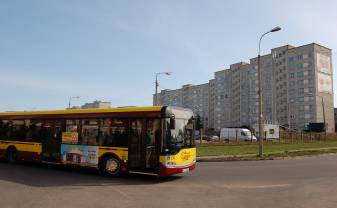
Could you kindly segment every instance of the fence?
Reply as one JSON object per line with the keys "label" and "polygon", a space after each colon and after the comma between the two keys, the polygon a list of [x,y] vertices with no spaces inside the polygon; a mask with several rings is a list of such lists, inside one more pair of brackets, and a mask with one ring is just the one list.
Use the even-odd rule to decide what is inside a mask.
{"label": "fence", "polygon": [[281,131],[280,133],[280,137],[279,142],[290,143],[307,142],[318,141],[337,140],[337,134],[333,133],[329,133],[321,132],[320,133],[316,132],[291,132]]}

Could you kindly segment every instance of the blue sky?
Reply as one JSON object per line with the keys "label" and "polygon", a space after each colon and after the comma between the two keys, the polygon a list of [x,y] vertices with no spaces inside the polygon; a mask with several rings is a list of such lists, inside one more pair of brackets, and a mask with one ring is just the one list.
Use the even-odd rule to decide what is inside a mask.
{"label": "blue sky", "polygon": [[227,68],[231,64],[242,61],[248,61],[257,54],[258,39],[260,34],[275,26],[280,26],[284,29],[263,39],[262,53],[269,53],[271,48],[287,44],[297,46],[314,42],[321,44],[333,50],[333,66],[336,66],[337,34],[336,15],[337,1],[267,1],[238,1],[209,0],[135,1],[75,1],[59,0],[55,1],[35,0],[30,1],[2,0],[0,4],[0,88],[1,96],[0,111],[11,110],[59,109],[66,108],[70,96],[78,95],[82,98],[73,101],[74,106],[95,100],[111,101],[113,106],[138,105],[152,105],[155,73],[162,71],[172,71],[173,75],[169,77],[164,76],[160,77],[160,88],[177,88],[186,83],[199,84],[207,82],[212,78],[215,71]]}

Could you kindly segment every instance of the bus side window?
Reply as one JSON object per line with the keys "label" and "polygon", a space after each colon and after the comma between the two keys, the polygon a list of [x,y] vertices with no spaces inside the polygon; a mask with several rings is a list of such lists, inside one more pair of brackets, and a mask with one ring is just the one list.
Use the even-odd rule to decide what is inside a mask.
{"label": "bus side window", "polygon": [[8,121],[6,124],[5,131],[6,137],[5,138],[9,140],[13,139],[12,138],[12,128],[13,126],[12,121]]}
{"label": "bus side window", "polygon": [[111,124],[112,123],[111,119],[103,119],[101,124],[100,127],[99,140],[98,145],[101,146],[116,146],[113,143],[112,136],[113,138]]}
{"label": "bus side window", "polygon": [[79,144],[80,142],[81,135],[79,133],[80,121],[78,120],[66,120],[64,125],[66,125],[62,127],[62,130],[68,133],[78,133],[77,143],[72,143],[75,144]]}
{"label": "bus side window", "polygon": [[98,145],[98,128],[99,128],[97,119],[92,119],[90,120],[83,120],[82,123],[81,142],[82,145],[90,145],[94,146]]}
{"label": "bus side window", "polygon": [[12,122],[8,120],[3,120],[2,123],[2,130],[3,128],[2,133],[2,139],[5,139],[10,140],[12,135]]}
{"label": "bus side window", "polygon": [[41,132],[42,122],[39,120],[31,120],[28,125],[28,121],[26,124],[27,128],[26,131],[25,140],[28,142],[41,142],[42,137]]}
{"label": "bus side window", "polygon": [[24,141],[25,139],[26,128],[24,120],[13,120],[12,134],[12,138],[10,138],[16,141]]}
{"label": "bus side window", "polygon": [[112,138],[116,141],[114,141],[117,147],[127,147],[128,145],[128,120],[124,119],[114,119],[112,125],[112,132],[114,136],[114,138]]}
{"label": "bus side window", "polygon": [[52,130],[53,126],[52,122],[48,121],[44,121],[41,128],[41,138],[44,140],[49,140],[53,138],[53,134]]}
{"label": "bus side window", "polygon": [[8,139],[7,136],[7,132],[9,131],[8,124],[9,123],[8,120],[0,120],[0,139]]}
{"label": "bus side window", "polygon": [[145,139],[147,144],[150,145],[154,146],[155,144],[160,142],[161,129],[160,128],[160,120],[158,119],[148,119],[147,122],[147,126],[146,130]]}
{"label": "bus side window", "polygon": [[128,145],[128,120],[124,119],[105,119],[103,122],[101,129],[100,143],[104,146],[119,147],[127,147]]}

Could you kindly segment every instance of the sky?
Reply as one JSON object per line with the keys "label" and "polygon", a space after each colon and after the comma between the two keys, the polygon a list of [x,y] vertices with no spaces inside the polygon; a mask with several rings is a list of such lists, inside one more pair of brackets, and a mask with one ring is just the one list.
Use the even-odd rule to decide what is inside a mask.
{"label": "sky", "polygon": [[[228,68],[230,64],[242,61],[249,62],[249,59],[257,56],[259,35],[276,26],[283,27],[281,31],[265,36],[262,45],[262,54],[268,54],[272,48],[288,44],[298,46],[315,42],[333,50],[333,67],[336,66],[337,58],[334,51],[337,50],[337,12],[337,1],[322,0],[318,1],[308,0],[245,0],[173,0],[169,1],[159,0],[144,0],[140,1],[122,0],[96,1],[76,0],[59,0],[55,1],[37,0],[24,1],[18,0],[1,0],[0,5],[0,111],[36,110],[49,109],[66,109],[70,96],[80,96],[80,99],[72,99],[72,105],[79,105],[96,100],[109,101],[115,106],[137,106],[152,105],[152,95],[155,89],[154,81],[156,72],[171,71],[172,76],[159,76],[160,89],[178,89],[184,84],[203,84],[214,77],[214,72]],[[334,84],[337,81],[334,74]]]}

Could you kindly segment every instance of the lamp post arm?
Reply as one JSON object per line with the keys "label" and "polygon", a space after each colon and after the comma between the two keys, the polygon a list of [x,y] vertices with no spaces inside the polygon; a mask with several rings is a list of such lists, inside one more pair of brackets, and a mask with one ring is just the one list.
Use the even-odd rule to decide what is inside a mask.
{"label": "lamp post arm", "polygon": [[266,32],[263,34],[261,36],[259,40],[259,49],[258,54],[260,55],[261,48],[261,44],[262,38],[267,34],[271,32],[269,31],[267,32]]}

